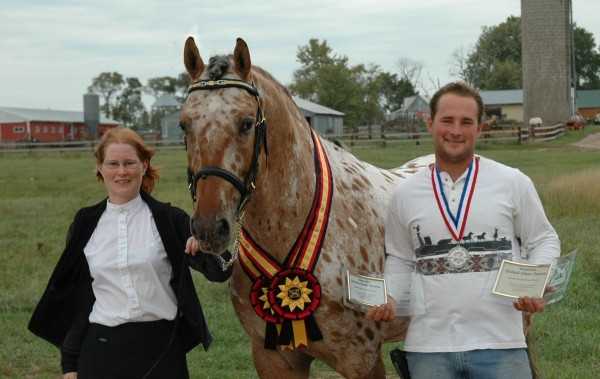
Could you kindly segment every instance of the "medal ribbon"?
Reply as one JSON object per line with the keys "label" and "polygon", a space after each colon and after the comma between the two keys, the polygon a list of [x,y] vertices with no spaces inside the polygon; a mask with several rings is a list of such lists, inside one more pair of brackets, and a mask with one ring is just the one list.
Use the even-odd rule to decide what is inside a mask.
{"label": "medal ribbon", "polygon": [[431,168],[431,181],[436,203],[446,226],[454,240],[458,241],[462,240],[464,233],[478,176],[479,166],[479,157],[474,157],[469,166],[456,215],[453,214],[449,206],[449,204],[443,189],[443,185],[439,171],[436,165]]}
{"label": "medal ribbon", "polygon": [[[315,191],[311,209],[307,217],[303,228],[282,264],[281,264],[253,240],[246,228],[241,229],[239,240],[239,253],[241,266],[252,281],[263,280],[263,283],[270,283],[276,276],[289,269],[299,269],[311,274],[318,260],[327,229],[333,194],[333,181],[331,168],[325,151],[317,134],[311,128],[311,135],[314,147],[315,175]],[[304,346],[308,344],[307,331],[308,326],[308,337],[313,340],[322,338],[312,315],[305,319],[288,321],[290,327],[286,329],[286,324],[277,324],[277,334],[291,336],[292,340],[291,348]],[[314,295],[320,297],[320,289]],[[271,334],[274,333],[275,328],[271,328]],[[268,346],[274,346],[269,341]]]}

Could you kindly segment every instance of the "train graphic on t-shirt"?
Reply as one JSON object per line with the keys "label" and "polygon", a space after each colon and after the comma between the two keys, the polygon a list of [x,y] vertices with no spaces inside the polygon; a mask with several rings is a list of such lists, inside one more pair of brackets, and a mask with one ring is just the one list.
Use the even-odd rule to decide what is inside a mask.
{"label": "train graphic on t-shirt", "polygon": [[415,249],[415,254],[417,258],[447,254],[450,250],[459,245],[472,253],[506,251],[512,250],[512,242],[505,237],[498,235],[498,229],[495,228],[489,239],[487,236],[487,232],[483,232],[479,235],[472,232],[466,233],[460,241],[456,241],[451,238],[438,240],[436,244],[432,243],[431,237],[428,236],[422,237],[420,233],[420,225],[414,226],[420,246]]}

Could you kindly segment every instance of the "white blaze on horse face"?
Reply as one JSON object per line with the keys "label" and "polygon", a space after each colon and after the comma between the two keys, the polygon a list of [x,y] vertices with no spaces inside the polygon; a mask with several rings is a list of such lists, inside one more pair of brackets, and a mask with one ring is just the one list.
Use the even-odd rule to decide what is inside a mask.
{"label": "white blaze on horse face", "polygon": [[[255,99],[242,89],[231,88],[195,92],[191,95],[184,109],[184,115],[191,119],[192,126],[190,133],[194,136],[188,140],[195,146],[189,146],[190,153],[189,158],[191,167],[195,171],[208,166],[220,168],[237,176],[240,181],[244,181],[252,156],[254,136],[253,130],[246,134],[240,133],[240,123],[242,117],[253,117],[256,113]],[[209,214],[226,218],[231,225],[240,199],[238,191],[226,180],[216,177],[211,177],[205,181],[200,180],[196,189],[204,201],[196,206],[196,213],[205,215]]]}

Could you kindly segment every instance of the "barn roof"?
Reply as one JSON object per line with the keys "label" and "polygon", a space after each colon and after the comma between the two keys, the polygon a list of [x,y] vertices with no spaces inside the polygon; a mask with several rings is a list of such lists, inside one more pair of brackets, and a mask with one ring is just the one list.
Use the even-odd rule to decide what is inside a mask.
{"label": "barn roof", "polygon": [[[483,101],[486,106],[493,105],[523,104],[523,89],[513,89],[511,90],[494,90],[480,91],[481,96]],[[576,90],[576,108],[593,108],[600,107],[600,90]]]}
{"label": "barn roof", "polygon": [[[413,113],[422,111],[423,112],[429,112],[429,106],[428,101],[424,97],[419,94],[414,95],[405,97],[400,108],[389,113],[387,117],[390,121],[396,119],[409,112]],[[414,109],[413,105],[415,106],[422,105],[422,109]]]}
{"label": "barn roof", "polygon": [[576,102],[577,108],[596,108],[600,107],[600,90],[576,90]]}
{"label": "barn roof", "polygon": [[155,99],[157,100],[153,103],[152,108],[169,107],[180,107],[181,105],[179,101],[173,95],[169,94],[165,94]]}
{"label": "barn roof", "polygon": [[332,109],[319,104],[314,103],[296,96],[294,96],[293,99],[296,104],[300,109],[316,114],[321,115],[344,116],[345,114],[341,112]]}
{"label": "barn roof", "polygon": [[483,102],[485,106],[502,105],[519,104],[523,104],[523,89],[511,89],[509,90],[484,90],[480,92]]}
{"label": "barn roof", "polygon": [[[84,123],[84,116],[82,111],[69,111],[45,109],[22,108],[12,107],[0,107],[0,122],[17,122],[38,121],[57,122],[80,123]],[[104,117],[101,113],[100,118],[100,124],[119,124],[119,121]]]}

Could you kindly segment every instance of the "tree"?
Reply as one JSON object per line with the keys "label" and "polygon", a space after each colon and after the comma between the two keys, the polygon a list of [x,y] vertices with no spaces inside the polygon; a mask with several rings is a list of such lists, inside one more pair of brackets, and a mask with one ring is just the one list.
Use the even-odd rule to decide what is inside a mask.
{"label": "tree", "polygon": [[392,74],[384,71],[376,65],[350,65],[347,57],[335,54],[327,42],[312,38],[307,45],[298,48],[297,59],[301,64],[300,68],[295,71],[293,83],[289,86],[291,91],[303,98],[311,100],[345,113],[345,124],[351,127],[365,124],[369,125],[382,122],[385,112],[400,108],[404,97],[415,94],[414,87],[407,78],[414,78],[414,74],[405,73],[403,78],[399,78],[397,74]]}
{"label": "tree", "polygon": [[100,108],[106,117],[112,117],[112,105],[111,103],[113,98],[122,88],[125,83],[121,74],[117,72],[104,72],[92,79],[92,84],[88,87],[88,91],[94,93],[99,94],[103,99],[103,103]]}
{"label": "tree", "polygon": [[[522,88],[521,50],[521,36],[520,17],[509,16],[505,21],[497,25],[483,28],[476,44],[468,53],[461,49],[455,50],[452,56],[452,68],[450,73],[481,89],[515,89]],[[593,35],[583,28],[574,25],[573,33],[574,41],[575,69],[577,80],[577,88],[600,88],[600,52],[597,48]]]}
{"label": "tree", "polygon": [[148,94],[152,96],[156,99],[164,94],[168,94],[175,95],[178,87],[178,79],[170,76],[162,76],[148,79],[147,84],[144,88],[144,91]]}
{"label": "tree", "polygon": [[451,55],[451,59],[450,64],[451,66],[449,71],[450,75],[458,77],[461,80],[473,86],[472,79],[475,76],[469,71],[468,58],[469,53],[468,49],[462,46],[453,51]]}
{"label": "tree", "polygon": [[577,86],[578,89],[600,89],[600,47],[597,49],[593,34],[581,27],[575,25],[574,29],[575,63]]}
{"label": "tree", "polygon": [[410,59],[411,58],[402,57],[397,61],[397,65],[399,72],[400,79],[411,84],[413,89],[422,88],[422,79],[423,63],[421,62]]}
{"label": "tree", "polygon": [[405,97],[416,95],[416,90],[413,84],[405,78],[398,78],[399,75],[386,72],[380,72],[378,79],[380,82],[380,91],[381,97],[380,101],[383,111],[387,112],[391,112],[401,108]]}
{"label": "tree", "polygon": [[188,73],[187,72],[183,72],[178,75],[178,76],[175,83],[175,95],[179,102],[182,104],[187,94],[187,89],[191,83],[191,79]]}
{"label": "tree", "polygon": [[146,111],[141,96],[143,87],[140,81],[134,77],[130,77],[125,80],[126,86],[116,98],[116,103],[113,109],[113,118],[122,122],[124,126],[136,129],[143,125],[143,116]]}
{"label": "tree", "polygon": [[[466,81],[482,89],[510,89],[521,88],[522,77],[521,64],[521,36],[520,17],[509,16],[506,20],[498,25],[490,27],[484,26],[481,34],[474,48],[468,55],[466,63],[466,69],[462,74]],[[510,69],[514,70],[508,73]]]}
{"label": "tree", "polygon": [[294,72],[293,83],[289,86],[291,91],[303,98],[311,100],[340,111],[346,113],[345,122],[349,125],[356,126],[361,120],[360,114],[362,99],[362,90],[360,77],[365,69],[362,65],[351,67],[349,66],[347,57],[334,55],[332,50],[324,39],[323,43],[316,39],[310,39],[308,45],[299,47],[297,54],[297,59],[303,66]]}
{"label": "tree", "polygon": [[[314,101],[320,101],[318,91],[323,86],[319,86],[319,80],[322,79],[324,69],[331,70],[334,66],[338,69],[347,69],[347,58],[343,57],[341,58],[332,56],[332,50],[328,45],[325,39],[322,43],[317,39],[310,39],[308,45],[298,47],[297,60],[302,66],[293,73],[293,83],[289,86],[293,92],[304,98]],[[327,106],[333,106],[332,104]]]}

